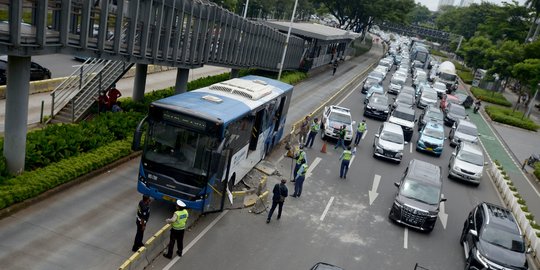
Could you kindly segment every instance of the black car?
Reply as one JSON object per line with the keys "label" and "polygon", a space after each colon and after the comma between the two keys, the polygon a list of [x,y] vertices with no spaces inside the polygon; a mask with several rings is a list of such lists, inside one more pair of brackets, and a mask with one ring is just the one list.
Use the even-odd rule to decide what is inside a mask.
{"label": "black car", "polygon": [[422,231],[431,232],[436,224],[439,211],[440,202],[447,200],[441,197],[442,191],[442,180],[440,167],[424,161],[413,159],[410,162],[403,176],[399,182],[394,183],[398,190],[389,214],[390,219],[397,222]]}
{"label": "black car", "polygon": [[344,269],[334,265],[322,262],[319,262],[310,269],[311,270],[344,270]]}
{"label": "black car", "polygon": [[383,120],[387,120],[389,113],[389,109],[388,98],[386,95],[382,95],[377,93],[374,93],[368,100],[364,107],[364,111],[363,115]]}
{"label": "black car", "polygon": [[474,208],[469,214],[465,222],[461,236],[460,241],[464,248],[466,263],[465,269],[494,269],[517,270],[524,270],[528,269],[528,265],[526,254],[531,251],[526,249],[525,240],[517,223],[511,212],[507,209],[490,203],[483,202]]}
{"label": "black car", "polygon": [[[30,71],[30,81],[49,79],[50,79],[52,75],[50,70],[34,62],[31,62]],[[6,55],[2,55],[1,57],[0,55],[0,85],[2,85],[6,84],[7,80],[7,66],[8,58]]]}
{"label": "black car", "polygon": [[445,125],[451,127],[454,123],[455,122],[460,119],[466,119],[467,115],[465,109],[462,105],[451,103],[449,103],[445,109],[444,112],[444,121]]}

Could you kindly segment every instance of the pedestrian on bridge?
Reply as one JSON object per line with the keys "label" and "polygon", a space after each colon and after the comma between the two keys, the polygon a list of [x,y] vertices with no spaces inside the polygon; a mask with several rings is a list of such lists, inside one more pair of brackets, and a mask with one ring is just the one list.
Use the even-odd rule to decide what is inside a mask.
{"label": "pedestrian on bridge", "polygon": [[363,135],[366,131],[367,129],[367,125],[365,119],[363,119],[361,123],[358,124],[355,140],[355,145],[358,145],[360,141],[361,140]]}
{"label": "pedestrian on bridge", "polygon": [[175,241],[177,242],[177,255],[182,258],[183,247],[183,243],[184,233],[188,217],[189,217],[188,211],[185,209],[186,205],[182,200],[177,200],[176,206],[176,210],[171,218],[165,220],[167,223],[172,225],[171,228],[170,241],[169,241],[167,253],[163,254],[164,257],[171,259],[173,250],[174,249]]}
{"label": "pedestrian on bridge", "polygon": [[308,168],[308,166],[306,162],[304,161],[300,167],[297,173],[297,175],[295,179],[294,192],[292,196],[293,197],[300,197],[302,191],[303,185]]}
{"label": "pedestrian on bridge", "polygon": [[340,173],[340,178],[342,178],[346,179],[346,177],[350,163],[350,161],[352,158],[353,154],[351,150],[351,146],[348,146],[346,150],[345,149],[340,157],[341,162]]}
{"label": "pedestrian on bridge", "polygon": [[150,209],[149,207],[151,200],[148,195],[143,195],[142,199],[138,205],[136,219],[137,231],[132,249],[133,252],[136,252],[140,247],[144,246],[143,242],[143,238],[146,225],[148,221],[150,213]]}
{"label": "pedestrian on bridge", "polygon": [[318,122],[318,118],[314,118],[314,119],[310,127],[310,131],[308,135],[308,139],[306,143],[306,145],[307,147],[312,148],[315,136],[317,135],[320,129],[320,126]]}
{"label": "pedestrian on bridge", "polygon": [[287,181],[286,179],[282,179],[280,183],[275,184],[274,188],[273,189],[272,206],[268,214],[267,218],[266,223],[270,222],[274,211],[277,206],[278,208],[278,213],[277,217],[278,221],[281,218],[282,210],[285,199],[288,195],[288,189],[286,185],[285,185]]}

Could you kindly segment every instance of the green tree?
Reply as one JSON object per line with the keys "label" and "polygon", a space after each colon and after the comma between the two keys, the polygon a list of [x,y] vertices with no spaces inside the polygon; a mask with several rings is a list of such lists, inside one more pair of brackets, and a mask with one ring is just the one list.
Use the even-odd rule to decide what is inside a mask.
{"label": "green tree", "polygon": [[[540,59],[527,59],[515,65],[514,66],[512,72],[514,77],[521,83],[520,92],[520,97],[523,93],[528,92],[527,99],[525,102],[526,105],[534,95],[537,90],[537,86],[540,81]],[[518,105],[516,104],[514,111]]]}
{"label": "green tree", "polygon": [[484,36],[475,36],[470,39],[462,45],[462,49],[460,49],[460,53],[464,58],[467,65],[473,67],[474,70],[481,68],[485,68],[488,63],[487,53],[490,49],[494,47],[494,46],[490,39]]}
{"label": "green tree", "polygon": [[486,20],[478,25],[477,31],[485,35],[489,36],[494,43],[498,40],[517,40],[521,41],[525,39],[529,26],[526,19],[530,16],[526,7],[520,5],[516,2],[508,3],[504,2],[502,6],[498,6],[493,9],[491,13],[486,14]]}
{"label": "green tree", "polygon": [[525,58],[535,58],[540,59],[540,39],[537,40],[533,42],[529,43],[528,43],[525,45],[524,50]]}
{"label": "green tree", "polygon": [[[490,75],[498,74],[502,81],[508,82],[508,79],[512,77],[514,65],[524,60],[524,49],[523,45],[516,41],[505,40],[507,41],[500,41],[497,45],[490,48],[485,51],[486,55],[486,66],[490,67],[488,71]],[[504,89],[507,85],[503,85],[502,88]]]}
{"label": "green tree", "polygon": [[418,3],[414,7],[407,15],[406,21],[409,23],[416,24],[427,23],[431,20],[432,12],[425,6]]}
{"label": "green tree", "polygon": [[495,12],[499,7],[494,4],[486,2],[481,3],[483,4],[473,4],[468,7],[449,7],[440,12],[439,16],[436,19],[437,28],[446,31],[461,35],[468,39],[474,36],[480,23],[485,22],[489,16],[494,16]]}

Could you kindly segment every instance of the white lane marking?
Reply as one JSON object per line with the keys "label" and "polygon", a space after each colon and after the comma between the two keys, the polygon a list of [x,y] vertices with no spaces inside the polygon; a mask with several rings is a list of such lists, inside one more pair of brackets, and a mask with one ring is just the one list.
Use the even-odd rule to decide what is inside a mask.
{"label": "white lane marking", "polygon": [[374,174],[374,181],[373,179],[372,189],[368,191],[369,200],[369,204],[372,205],[372,204],[377,197],[378,195],[377,191],[381,176],[376,174],[375,176]]}
{"label": "white lane marking", "polygon": [[327,204],[325,209],[322,214],[320,218],[320,221],[323,221],[330,207],[333,202],[334,198],[334,196],[332,196]]}
{"label": "white lane marking", "polygon": [[[446,229],[448,217],[448,215],[445,211],[445,202],[441,202],[439,207],[440,209],[438,215],[440,220],[442,224],[444,229]],[[444,198],[444,194],[441,194],[441,198]]]}
{"label": "white lane marking", "polygon": [[279,158],[278,159],[276,162],[276,164],[279,164],[287,154],[288,151],[287,151]]}
{"label": "white lane marking", "polygon": [[363,134],[362,138],[360,139],[363,140],[365,139],[368,132],[368,130],[366,130]]}
{"label": "white lane marking", "polygon": [[404,232],[404,240],[403,247],[404,249],[408,249],[408,229],[409,228],[405,227]]}
{"label": "white lane marking", "polygon": [[[521,169],[521,165],[518,164],[508,150],[504,144],[500,139],[498,135],[493,129],[484,116],[480,113],[480,115],[497,140],[506,152],[508,156],[511,160],[517,167],[520,172],[526,180],[526,181],[536,193],[540,198],[540,193],[536,188],[530,181],[529,177],[526,176]],[[485,151],[489,155],[486,148],[484,147],[483,147]],[[491,161],[491,156],[490,159]]]}
{"label": "white lane marking", "polygon": [[410,153],[412,153],[413,149],[413,143],[411,142],[409,143],[410,147]]}
{"label": "white lane marking", "polygon": [[[183,250],[183,254],[186,254],[189,250],[191,248],[212,228],[215,224],[229,212],[229,210],[226,210],[223,212],[214,220],[186,246]],[[181,258],[177,256],[176,256],[162,269],[164,270],[168,270]]]}
{"label": "white lane marking", "polygon": [[313,169],[317,166],[322,159],[320,157],[316,157],[315,159],[308,168],[308,171],[306,173],[306,177],[305,177],[306,179],[310,177],[312,174]]}

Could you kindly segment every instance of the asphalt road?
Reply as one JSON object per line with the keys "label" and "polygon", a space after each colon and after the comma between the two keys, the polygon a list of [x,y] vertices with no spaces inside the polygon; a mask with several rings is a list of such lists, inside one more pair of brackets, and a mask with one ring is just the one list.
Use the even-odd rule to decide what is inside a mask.
{"label": "asphalt road", "polygon": [[[306,150],[311,166],[311,174],[306,180],[301,198],[288,198],[285,204],[283,216],[279,221],[274,218],[270,224],[265,223],[265,215],[253,215],[244,210],[229,212],[180,259],[173,264],[162,258],[155,260],[154,268],[167,269],[308,269],[318,261],[328,262],[348,269],[413,269],[416,263],[430,270],[449,270],[462,269],[464,265],[463,247],[458,242],[464,221],[470,210],[480,202],[485,201],[502,204],[486,172],[479,187],[475,187],[447,178],[449,156],[453,150],[447,141],[441,158],[414,151],[418,134],[416,130],[410,144],[406,146],[405,157],[400,165],[371,157],[375,130],[382,124],[378,120],[367,119],[368,131],[364,139],[357,148],[357,152],[346,179],[339,179],[339,156],[342,150],[334,150],[331,142],[326,154],[320,152],[322,142],[318,136],[313,148]],[[444,203],[444,213],[448,215],[446,227],[439,217],[434,231],[427,234],[395,224],[387,219],[397,188],[392,184],[400,179],[410,159],[419,159],[441,166],[443,173],[443,195],[449,200]],[[358,121],[362,119],[364,95],[357,88],[338,105],[351,108],[353,117]],[[283,151],[275,151],[269,159],[274,161],[282,175],[290,176],[291,160],[282,157]],[[378,195],[371,206],[369,203],[369,190],[375,191],[373,187],[375,177],[381,177],[376,191]],[[288,183],[289,191],[293,191],[293,183]],[[270,188],[275,183],[269,183]]]}
{"label": "asphalt road", "polygon": [[70,76],[82,63],[74,60],[73,55],[61,54],[51,54],[47,55],[41,55],[32,57],[32,61],[37,63],[50,70],[52,74],[52,78],[54,78]]}
{"label": "asphalt road", "polygon": [[[204,217],[186,235],[185,246],[189,248],[181,259],[170,261],[160,257],[153,262],[152,269],[308,269],[319,260],[332,263],[347,269],[413,269],[415,262],[429,269],[461,269],[464,265],[463,251],[458,241],[463,222],[470,209],[482,200],[501,204],[486,172],[482,183],[478,188],[445,178],[451,149],[447,144],[442,156],[438,158],[413,151],[417,135],[416,131],[403,161],[400,165],[373,158],[371,150],[374,132],[382,122],[367,119],[368,131],[358,150],[346,180],[338,179],[340,151],[334,149],[330,143],[326,154],[320,153],[321,141],[317,138],[313,149],[306,150],[311,163],[312,174],[307,178],[301,198],[287,198],[282,219],[265,224],[265,215],[248,214],[248,209],[233,210]],[[131,255],[131,247],[135,231],[135,208],[140,196],[136,191],[136,178],[139,159],[134,159],[90,181],[50,198],[0,221],[0,265],[6,269],[106,269],[115,268]],[[418,158],[441,166],[444,173],[443,194],[448,200],[444,205],[448,220],[445,229],[440,219],[431,234],[420,233],[390,222],[387,217],[396,189],[394,185],[412,158]],[[151,207],[151,215],[146,237],[160,228],[171,212],[169,206],[155,201]],[[357,121],[362,120],[363,96],[357,88],[339,104],[351,108],[353,117]],[[281,174],[290,175],[290,159],[281,158],[284,150],[273,151],[269,159],[275,163]],[[380,176],[376,199],[370,206],[368,192],[373,189],[373,178]],[[213,221],[217,221],[206,234],[194,241],[203,229]],[[295,96],[308,96],[309,92],[295,92]],[[293,185],[289,183],[289,191],[293,191]],[[294,103],[294,110],[301,109]]]}

